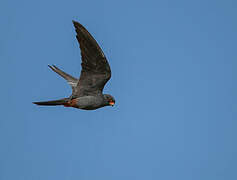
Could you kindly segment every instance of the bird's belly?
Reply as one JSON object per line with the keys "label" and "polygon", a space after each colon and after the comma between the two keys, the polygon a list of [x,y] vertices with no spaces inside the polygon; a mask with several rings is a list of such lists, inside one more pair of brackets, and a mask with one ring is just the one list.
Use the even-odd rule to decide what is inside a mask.
{"label": "bird's belly", "polygon": [[102,104],[103,100],[100,97],[88,96],[84,97],[81,97],[77,99],[77,104],[76,108],[87,110],[94,110],[104,106]]}

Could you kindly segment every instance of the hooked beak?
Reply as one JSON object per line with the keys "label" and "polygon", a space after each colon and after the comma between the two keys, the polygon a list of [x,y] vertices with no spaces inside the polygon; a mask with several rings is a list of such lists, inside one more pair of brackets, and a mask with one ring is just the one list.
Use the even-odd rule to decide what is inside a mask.
{"label": "hooked beak", "polygon": [[115,103],[112,101],[109,102],[110,106],[114,106]]}

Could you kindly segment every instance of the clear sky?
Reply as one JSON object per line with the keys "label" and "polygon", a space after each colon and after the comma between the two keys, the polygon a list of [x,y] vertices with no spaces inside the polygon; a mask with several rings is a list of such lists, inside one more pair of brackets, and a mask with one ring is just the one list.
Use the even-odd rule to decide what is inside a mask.
{"label": "clear sky", "polygon": [[[0,157],[0,180],[237,180],[237,100],[236,96],[237,58],[237,0],[165,0],[153,1],[121,0],[117,1],[105,0],[96,1],[88,0],[70,0],[66,1],[46,0],[0,0],[0,48],[1,76]],[[70,96],[71,90],[65,81],[47,67],[48,64],[54,64],[76,77],[80,75],[80,52],[71,20],[76,20],[83,24],[100,44],[111,66],[112,76],[104,91],[113,95],[116,99],[116,106],[107,107],[94,111],[85,111],[71,108],[57,107],[39,107],[30,103],[34,101],[49,100]]]}

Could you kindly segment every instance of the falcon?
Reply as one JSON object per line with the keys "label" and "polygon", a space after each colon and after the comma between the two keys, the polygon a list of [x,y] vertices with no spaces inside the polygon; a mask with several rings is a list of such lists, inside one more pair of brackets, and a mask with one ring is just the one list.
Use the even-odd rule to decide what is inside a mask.
{"label": "falcon", "polygon": [[37,105],[49,106],[53,106],[62,105],[66,107],[71,107],[86,110],[94,110],[106,106],[112,106],[116,103],[114,97],[108,94],[103,94],[103,90],[105,85],[111,77],[111,70],[108,62],[102,50],[96,41],[83,25],[82,26],[79,22],[73,21],[76,33],[76,37],[79,43],[81,54],[82,63],[81,64],[82,69],[81,70],[80,78],[78,79],[68,74],[60,69],[54,65],[48,65],[51,69],[66,80],[72,89],[72,93],[70,97],[57,100],[48,101],[32,102]]}

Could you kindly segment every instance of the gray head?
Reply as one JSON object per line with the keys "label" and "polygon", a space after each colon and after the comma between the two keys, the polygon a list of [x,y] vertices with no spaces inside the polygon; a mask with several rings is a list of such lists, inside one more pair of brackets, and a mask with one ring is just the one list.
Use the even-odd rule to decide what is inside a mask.
{"label": "gray head", "polygon": [[104,99],[107,106],[113,106],[115,104],[115,100],[114,97],[108,94],[103,94]]}

